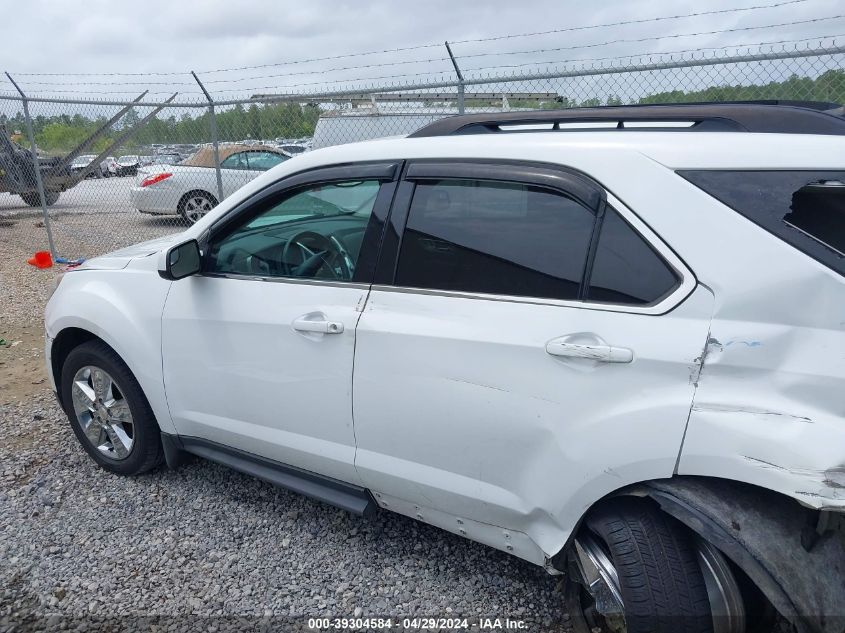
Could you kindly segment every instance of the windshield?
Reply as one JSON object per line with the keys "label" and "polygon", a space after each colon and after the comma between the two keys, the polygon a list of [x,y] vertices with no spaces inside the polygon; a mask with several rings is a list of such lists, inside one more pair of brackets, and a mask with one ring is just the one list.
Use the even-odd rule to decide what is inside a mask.
{"label": "windshield", "polygon": [[126,155],[128,156],[123,156],[118,159],[119,164],[120,163],[133,163],[138,161],[138,156],[134,155]]}
{"label": "windshield", "polygon": [[71,164],[75,166],[86,166],[90,164],[95,157],[94,155],[84,155],[80,156],[73,160]]}

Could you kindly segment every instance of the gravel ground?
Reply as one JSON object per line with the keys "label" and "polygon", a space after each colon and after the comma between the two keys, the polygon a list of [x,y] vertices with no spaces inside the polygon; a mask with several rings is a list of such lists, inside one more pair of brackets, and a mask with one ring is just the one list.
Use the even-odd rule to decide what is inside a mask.
{"label": "gravel ground", "polygon": [[[45,242],[44,229],[24,215],[5,221],[0,217],[0,337],[27,342],[14,348],[0,346],[0,362],[6,368],[35,363],[13,383],[0,386],[0,631],[61,629],[76,630],[306,630],[307,617],[392,617],[415,616],[467,617],[471,626],[481,616],[523,619],[529,632],[569,630],[557,580],[536,567],[510,556],[403,517],[383,512],[371,519],[362,519],[206,462],[196,461],[174,471],[162,469],[137,478],[120,478],[97,468],[78,444],[44,380],[40,348],[34,341],[54,271],[37,271],[24,260]],[[108,236],[93,234],[92,243],[101,244]]]}

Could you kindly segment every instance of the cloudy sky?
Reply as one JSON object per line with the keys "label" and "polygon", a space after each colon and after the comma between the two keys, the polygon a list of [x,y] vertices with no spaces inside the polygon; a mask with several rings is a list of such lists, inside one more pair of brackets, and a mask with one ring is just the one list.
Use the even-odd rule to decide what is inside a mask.
{"label": "cloudy sky", "polygon": [[[840,0],[682,0],[678,1],[610,0],[587,2],[580,0],[487,0],[476,2],[453,0],[416,0],[412,3],[381,0],[234,1],[230,0],[145,0],[138,2],[87,0],[81,3],[39,0],[7,1],[5,26],[0,70],[8,70],[30,94],[127,95],[145,88],[158,93],[179,91],[183,96],[198,92],[187,71],[196,70],[217,98],[272,92],[299,91],[431,80],[453,76],[442,42],[449,39],[467,76],[474,77],[514,71],[597,63],[596,59],[773,42],[802,40],[840,35],[838,43],[845,43],[845,7]],[[758,6],[768,8],[596,28],[584,28],[633,20]],[[426,45],[431,46],[410,50],[305,61],[315,59]],[[575,28],[557,33],[489,40],[506,35]],[[79,76],[70,73],[119,73],[123,75]]]}

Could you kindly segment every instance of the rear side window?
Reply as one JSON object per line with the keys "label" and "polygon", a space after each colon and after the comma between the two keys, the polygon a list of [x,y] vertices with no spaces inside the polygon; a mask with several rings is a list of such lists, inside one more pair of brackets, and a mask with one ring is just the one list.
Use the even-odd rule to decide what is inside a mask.
{"label": "rear side window", "polygon": [[395,281],[399,286],[568,300],[577,299],[595,221],[595,214],[583,205],[557,192],[524,184],[466,180],[421,181],[416,187],[401,245]]}
{"label": "rear side window", "polygon": [[791,245],[841,274],[845,274],[845,171],[716,171],[699,170],[677,172],[682,176],[709,194]]}
{"label": "rear side window", "polygon": [[581,203],[555,190],[519,183],[451,179],[436,181],[421,181],[416,187],[400,249],[395,281],[399,286],[479,293],[632,305],[654,304],[673,291],[680,282],[678,275],[649,244],[613,209],[607,206],[602,220],[597,222],[595,213]]}
{"label": "rear side window", "polygon": [[635,230],[613,208],[606,208],[595,257],[592,268],[587,299],[591,301],[619,304],[641,305],[655,303],[670,293],[679,283],[679,278],[673,270]]}

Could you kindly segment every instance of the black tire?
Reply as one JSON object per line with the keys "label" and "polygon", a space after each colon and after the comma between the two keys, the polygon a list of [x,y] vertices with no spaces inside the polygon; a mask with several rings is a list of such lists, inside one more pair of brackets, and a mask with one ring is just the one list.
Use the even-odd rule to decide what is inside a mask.
{"label": "black tire", "polygon": [[713,623],[708,595],[691,536],[686,528],[648,502],[640,499],[618,498],[593,514],[587,521],[588,526],[604,543],[618,574],[628,633],[713,633]]}
{"label": "black tire", "polygon": [[[68,354],[61,371],[61,385],[62,401],[71,426],[79,441],[95,462],[110,472],[122,475],[136,475],[153,469],[163,463],[164,455],[160,437],[160,430],[147,400],[135,377],[116,352],[102,341],[88,341],[75,348]],[[133,446],[127,457],[119,460],[110,458],[97,449],[86,437],[73,409],[72,388],[73,379],[79,369],[88,365],[100,367],[112,376],[119,386],[132,415],[133,427]]]}
{"label": "black tire", "polygon": [[200,200],[205,202],[207,208],[203,210],[203,215],[212,209],[217,206],[218,202],[215,196],[205,191],[199,190],[192,190],[182,196],[177,206],[177,211],[188,224],[192,225],[198,221],[202,216],[197,217],[189,207],[193,207],[193,203]]}
{"label": "black tire", "polygon": [[[40,207],[41,205],[40,195],[36,192],[30,192],[26,193],[20,194],[26,204],[32,207]],[[45,190],[45,201],[47,206],[51,206],[57,202],[61,192],[50,190]]]}

